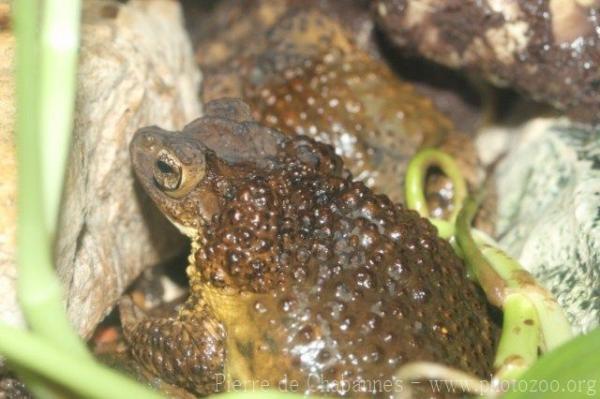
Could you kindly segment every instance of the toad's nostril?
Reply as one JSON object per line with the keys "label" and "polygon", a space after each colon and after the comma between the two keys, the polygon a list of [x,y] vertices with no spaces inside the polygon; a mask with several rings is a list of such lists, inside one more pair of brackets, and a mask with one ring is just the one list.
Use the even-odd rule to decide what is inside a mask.
{"label": "toad's nostril", "polygon": [[148,132],[149,133],[144,133],[144,135],[142,137],[145,145],[149,146],[153,144],[154,144],[154,136]]}
{"label": "toad's nostril", "polygon": [[154,135],[150,132],[142,132],[140,135],[140,141],[143,147],[151,150],[155,143],[155,139]]}

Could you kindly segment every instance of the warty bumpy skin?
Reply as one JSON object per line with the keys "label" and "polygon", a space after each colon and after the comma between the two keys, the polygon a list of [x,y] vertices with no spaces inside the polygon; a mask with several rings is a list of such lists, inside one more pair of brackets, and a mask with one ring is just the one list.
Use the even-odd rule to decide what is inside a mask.
{"label": "warty bumpy skin", "polygon": [[[392,377],[399,366],[413,360],[437,361],[486,378],[490,372],[498,330],[489,314],[485,298],[475,284],[466,277],[464,265],[428,221],[353,180],[331,147],[300,135],[291,138],[250,121],[247,105],[235,100],[225,100],[207,107],[209,115],[190,124],[181,134],[171,134],[157,129],[154,150],[178,153],[176,145],[159,137],[177,137],[173,140],[198,140],[197,151],[204,153],[205,173],[198,186],[174,202],[152,183],[152,173],[136,154],[133,166],[143,186],[166,215],[188,233],[193,225],[193,251],[188,269],[191,291],[190,298],[177,317],[143,321],[126,329],[135,356],[152,371],[161,373],[165,380],[203,394],[230,389],[232,382],[266,381],[273,390],[296,381],[297,392],[320,393],[354,397],[390,397],[394,394],[381,384],[402,384]],[[174,204],[196,204],[198,215],[178,219]],[[134,139],[132,153],[150,151]],[[173,327],[182,345],[166,345],[173,342]],[[263,151],[260,163],[250,150]],[[230,151],[234,142],[239,155]],[[192,360],[209,364],[190,364]],[[427,388],[421,394],[432,395]]]}
{"label": "warty bumpy skin", "polygon": [[[454,156],[471,186],[476,187],[482,182],[483,172],[471,138],[455,129],[451,121],[436,108],[430,99],[417,92],[414,86],[398,77],[386,63],[358,47],[352,34],[340,23],[314,6],[301,10],[293,9],[279,17],[278,21],[259,40],[249,36],[244,50],[223,64],[204,69],[203,100],[207,101],[225,96],[241,98],[251,106],[254,118],[260,123],[290,135],[304,135],[333,146],[353,175],[375,191],[386,194],[395,202],[404,202],[404,175],[409,159],[420,149],[426,147],[440,148]],[[453,186],[444,178],[438,175],[428,185],[427,196],[433,216],[442,217],[452,212]]]}

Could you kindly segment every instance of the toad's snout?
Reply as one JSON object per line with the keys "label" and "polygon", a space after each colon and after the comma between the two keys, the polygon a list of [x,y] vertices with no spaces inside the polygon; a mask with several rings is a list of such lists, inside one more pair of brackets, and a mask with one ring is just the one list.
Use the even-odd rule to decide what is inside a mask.
{"label": "toad's snout", "polygon": [[129,149],[134,172],[139,180],[148,192],[149,185],[153,183],[153,172],[159,150],[163,147],[162,143],[163,141],[161,129],[153,126],[143,128],[136,131],[131,141]]}
{"label": "toad's snout", "polygon": [[155,153],[157,147],[161,142],[160,137],[162,136],[162,132],[160,128],[153,126],[147,127],[137,130],[135,133],[130,144],[130,151],[132,156],[136,153],[142,152],[145,153]]}

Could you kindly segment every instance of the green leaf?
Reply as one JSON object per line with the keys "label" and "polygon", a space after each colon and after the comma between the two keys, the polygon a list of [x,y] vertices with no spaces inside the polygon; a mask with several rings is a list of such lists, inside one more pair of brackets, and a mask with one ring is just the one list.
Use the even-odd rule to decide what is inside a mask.
{"label": "green leaf", "polygon": [[543,356],[520,378],[506,395],[501,398],[505,399],[536,398],[552,399],[587,398],[600,398],[600,328],[597,328],[588,334],[580,336],[572,340]]}

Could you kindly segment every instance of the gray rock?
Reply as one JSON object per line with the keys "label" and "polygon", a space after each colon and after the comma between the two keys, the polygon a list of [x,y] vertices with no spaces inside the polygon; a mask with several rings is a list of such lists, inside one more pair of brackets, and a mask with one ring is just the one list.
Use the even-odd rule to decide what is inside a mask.
{"label": "gray rock", "polygon": [[200,74],[194,61],[191,45],[183,26],[183,20],[179,3],[167,0],[132,0],[125,4],[97,0],[84,2],[84,20],[79,72],[75,125],[63,200],[56,254],[57,271],[65,286],[69,317],[81,335],[88,336],[132,281],[145,268],[176,255],[185,241],[136,186],[131,167],[128,146],[134,132],[141,126],[156,125],[175,130],[180,129],[188,122],[199,116],[201,110],[197,94],[200,82]]}
{"label": "gray rock", "polygon": [[[200,115],[201,109],[197,96],[200,77],[184,27],[179,3],[168,0],[132,0],[125,4],[115,1],[88,0],[83,3],[82,39],[79,64],[76,113],[55,251],[57,271],[64,286],[68,315],[76,330],[83,336],[88,336],[135,277],[145,268],[173,256],[184,240],[156,210],[147,198],[136,191],[128,151],[129,142],[136,128],[153,124],[176,130]],[[14,36],[10,30],[0,30],[0,194],[0,320],[15,325],[24,325],[16,296],[16,247],[15,240],[17,175],[14,144],[14,80],[13,76]],[[7,17],[9,9],[0,7],[0,18]]]}
{"label": "gray rock", "polygon": [[497,236],[501,245],[535,275],[541,283],[550,289],[567,312],[574,329],[578,332],[589,331],[600,324],[600,130],[571,123],[565,119],[534,119],[523,126],[517,140],[497,168],[497,178],[499,217],[497,228]]}

